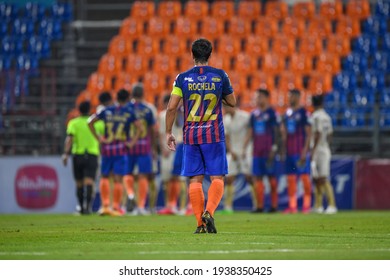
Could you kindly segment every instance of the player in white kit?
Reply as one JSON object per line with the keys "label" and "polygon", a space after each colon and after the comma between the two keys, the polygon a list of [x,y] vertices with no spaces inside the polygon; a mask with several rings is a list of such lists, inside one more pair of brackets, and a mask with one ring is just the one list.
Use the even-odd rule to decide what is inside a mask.
{"label": "player in white kit", "polygon": [[[316,185],[314,211],[320,213],[333,214],[337,212],[333,188],[329,181],[330,173],[331,152],[329,143],[333,132],[332,121],[330,117],[323,108],[323,95],[314,95],[312,98],[312,103],[315,110],[312,116],[312,132],[311,167],[312,175],[315,185]],[[323,194],[325,194],[328,204],[327,208],[324,212],[323,201]]]}

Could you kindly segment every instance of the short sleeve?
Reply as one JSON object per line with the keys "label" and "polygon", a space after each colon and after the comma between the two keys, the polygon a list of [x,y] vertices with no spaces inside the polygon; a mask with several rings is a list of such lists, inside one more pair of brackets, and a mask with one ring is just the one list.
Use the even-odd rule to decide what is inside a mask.
{"label": "short sleeve", "polygon": [[105,114],[106,110],[103,110],[101,111],[96,115],[98,119],[99,118],[101,120],[105,120]]}
{"label": "short sleeve", "polygon": [[98,120],[100,121],[97,121],[94,125],[96,131],[98,135],[104,135],[105,124],[104,123],[102,120]]}
{"label": "short sleeve", "polygon": [[173,84],[173,88],[171,94],[172,95],[176,95],[180,97],[183,97],[182,90],[182,86],[180,80],[180,73],[176,78]]}
{"label": "short sleeve", "polygon": [[222,94],[225,96],[233,93],[234,92],[233,88],[231,84],[231,82],[226,72],[223,72],[223,79]]}
{"label": "short sleeve", "polygon": [[75,134],[75,127],[74,122],[75,121],[71,120],[68,125],[67,128],[67,132],[66,130],[67,135],[74,136]]}

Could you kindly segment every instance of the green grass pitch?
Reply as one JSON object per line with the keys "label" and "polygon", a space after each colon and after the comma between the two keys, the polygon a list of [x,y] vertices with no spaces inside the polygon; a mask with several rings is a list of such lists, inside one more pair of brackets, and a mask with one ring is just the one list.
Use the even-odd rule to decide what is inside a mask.
{"label": "green grass pitch", "polygon": [[192,234],[196,227],[194,217],[169,216],[125,217],[75,216],[69,215],[0,215],[0,259],[175,259],[348,259],[390,259],[390,212],[352,212],[342,212],[336,215],[315,215],[251,214],[242,212],[231,215],[215,214],[218,234],[206,234],[198,235]]}

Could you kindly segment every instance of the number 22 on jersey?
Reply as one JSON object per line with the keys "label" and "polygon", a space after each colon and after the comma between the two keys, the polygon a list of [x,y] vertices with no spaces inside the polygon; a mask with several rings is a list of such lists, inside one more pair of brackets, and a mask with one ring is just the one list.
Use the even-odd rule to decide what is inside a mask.
{"label": "number 22 on jersey", "polygon": [[[204,122],[216,120],[218,115],[217,114],[213,114],[213,111],[216,105],[217,101],[217,97],[215,94],[209,93],[204,96],[203,100],[201,95],[196,93],[194,93],[190,95],[189,100],[193,100],[194,102],[189,114],[187,118],[187,122],[200,122],[200,121]],[[199,113],[199,109],[201,105],[204,101],[209,101],[209,103],[206,110],[203,115],[198,115]]]}

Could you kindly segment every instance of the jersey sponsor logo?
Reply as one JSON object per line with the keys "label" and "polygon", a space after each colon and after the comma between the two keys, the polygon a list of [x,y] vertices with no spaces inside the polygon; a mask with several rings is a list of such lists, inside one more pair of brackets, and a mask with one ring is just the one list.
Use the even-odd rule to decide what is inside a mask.
{"label": "jersey sponsor logo", "polygon": [[204,76],[199,76],[197,77],[198,81],[202,82],[202,83],[206,81],[207,80],[207,76],[206,76],[202,75]]}
{"label": "jersey sponsor logo", "polygon": [[217,77],[212,77],[211,81],[212,80],[214,82],[221,82],[221,78]]}
{"label": "jersey sponsor logo", "polygon": [[195,81],[191,78],[193,77],[185,77],[184,80],[189,82],[193,82]]}
{"label": "jersey sponsor logo", "polygon": [[56,170],[49,166],[43,165],[27,165],[19,168],[16,174],[14,183],[15,189],[16,199],[19,206],[28,209],[46,209],[54,206],[57,200],[59,186],[59,182]]}

